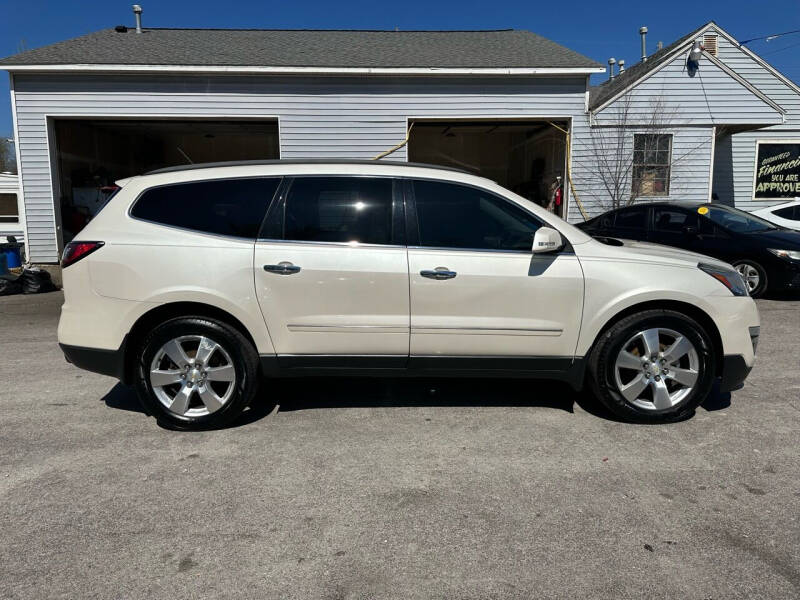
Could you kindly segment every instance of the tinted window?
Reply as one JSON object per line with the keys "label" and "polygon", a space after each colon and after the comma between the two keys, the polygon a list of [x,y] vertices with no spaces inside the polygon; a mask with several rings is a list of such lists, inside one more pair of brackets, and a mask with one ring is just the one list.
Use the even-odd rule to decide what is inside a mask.
{"label": "tinted window", "polygon": [[665,208],[654,208],[654,227],[656,231],[678,233],[682,233],[684,228],[690,226],[696,226],[696,220],[688,212],[681,210]]}
{"label": "tinted window", "polygon": [[132,216],[157,223],[185,228],[207,233],[255,239],[265,212],[279,184],[281,179],[251,178],[204,181],[170,185],[147,190],[138,200],[131,211]]}
{"label": "tinted window", "polygon": [[615,223],[615,228],[634,229],[641,230],[643,233],[646,229],[646,208],[642,207],[626,209],[616,212]]}
{"label": "tinted window", "polygon": [[790,206],[775,210],[771,212],[778,217],[791,220],[796,220],[800,221],[800,204],[795,206]]}
{"label": "tinted window", "polygon": [[18,222],[18,206],[17,195],[13,193],[0,193],[0,222],[10,222],[14,223]]}
{"label": "tinted window", "polygon": [[294,179],[286,201],[284,220],[284,236],[286,240],[381,244],[392,244],[392,196],[393,180],[388,178],[348,177],[310,177]]}
{"label": "tinted window", "polygon": [[452,248],[531,251],[534,233],[542,225],[539,221],[520,208],[488,192],[475,188],[448,183],[417,180],[414,184],[414,188],[421,246]]}
{"label": "tinted window", "polygon": [[724,228],[739,233],[745,233],[776,229],[776,226],[770,222],[741,210],[724,206],[705,205],[701,208],[707,209],[702,214],[701,222],[707,219]]}

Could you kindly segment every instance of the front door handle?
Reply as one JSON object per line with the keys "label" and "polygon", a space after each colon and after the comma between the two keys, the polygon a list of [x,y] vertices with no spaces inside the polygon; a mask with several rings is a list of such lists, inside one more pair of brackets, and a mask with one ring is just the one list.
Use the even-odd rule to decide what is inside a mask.
{"label": "front door handle", "polygon": [[432,270],[424,270],[420,271],[420,276],[428,278],[438,280],[443,280],[455,278],[458,272],[452,271],[445,267],[437,267]]}
{"label": "front door handle", "polygon": [[264,265],[263,267],[265,271],[282,275],[289,275],[300,272],[301,268],[302,267],[294,265],[290,262],[286,261],[283,261],[277,264],[272,264]]}

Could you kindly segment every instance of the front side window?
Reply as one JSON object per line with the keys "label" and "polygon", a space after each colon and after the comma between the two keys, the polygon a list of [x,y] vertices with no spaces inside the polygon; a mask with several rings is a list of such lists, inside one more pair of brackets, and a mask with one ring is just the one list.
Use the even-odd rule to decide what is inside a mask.
{"label": "front side window", "polygon": [[670,171],[672,148],[672,134],[634,134],[632,196],[637,197],[669,196]]}
{"label": "front side window", "polygon": [[443,182],[415,180],[413,184],[419,230],[419,242],[421,246],[430,247],[488,250],[531,251],[534,233],[543,224],[524,210],[501,198],[481,189]]}
{"label": "front side window", "polygon": [[0,223],[19,223],[19,212],[17,194],[13,193],[0,193]]}
{"label": "front side window", "polygon": [[285,203],[284,224],[284,239],[299,241],[375,244],[387,245],[393,243],[393,198],[393,180],[389,178],[351,177],[298,177],[292,183]]}
{"label": "front side window", "polygon": [[157,223],[189,229],[200,232],[251,239],[255,239],[267,208],[280,183],[280,178],[246,178],[202,181],[169,185],[149,189],[139,198],[131,210],[133,217]]}

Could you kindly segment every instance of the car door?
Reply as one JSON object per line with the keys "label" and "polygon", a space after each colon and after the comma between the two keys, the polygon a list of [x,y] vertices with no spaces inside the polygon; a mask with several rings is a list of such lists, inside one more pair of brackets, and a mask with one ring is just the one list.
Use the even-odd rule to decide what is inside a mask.
{"label": "car door", "polygon": [[409,256],[411,311],[411,365],[426,368],[487,368],[541,370],[563,370],[571,363],[576,346],[582,311],[584,285],[581,266],[571,249],[547,255],[533,255],[531,251],[533,234],[544,223],[519,205],[484,189],[455,183],[427,180],[416,180],[407,183],[409,214]]}
{"label": "car door", "polygon": [[407,361],[409,342],[409,310],[407,250],[405,246],[402,196],[396,180],[386,177],[314,176],[294,178],[286,182],[268,215],[255,247],[254,268],[258,300],[281,366],[296,367],[403,367]]}

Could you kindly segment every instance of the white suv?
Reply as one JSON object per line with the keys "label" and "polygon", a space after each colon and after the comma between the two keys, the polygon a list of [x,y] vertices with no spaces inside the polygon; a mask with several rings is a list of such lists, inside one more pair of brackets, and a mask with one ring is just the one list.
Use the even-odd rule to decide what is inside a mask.
{"label": "white suv", "polygon": [[724,392],[740,386],[753,365],[759,326],[757,309],[738,274],[729,265],[704,256],[648,244],[611,245],[598,242],[533,203],[485,179],[451,169],[397,163],[278,161],[257,163],[202,165],[167,169],[118,182],[121,188],[63,253],[64,298],[58,340],[70,363],[134,384],[145,407],[161,421],[176,428],[206,428],[226,425],[250,405],[263,381],[275,377],[321,375],[542,377],[562,380],[579,390],[586,380],[599,399],[620,417],[640,421],[669,421],[683,418],[705,399],[717,377]]}

